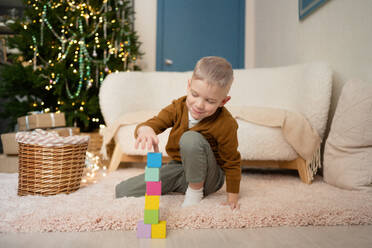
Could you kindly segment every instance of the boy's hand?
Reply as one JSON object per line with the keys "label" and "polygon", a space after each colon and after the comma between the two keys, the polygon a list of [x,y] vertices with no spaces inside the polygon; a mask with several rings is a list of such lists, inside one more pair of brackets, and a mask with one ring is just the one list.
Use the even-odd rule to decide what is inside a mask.
{"label": "boy's hand", "polygon": [[228,193],[227,196],[227,201],[222,203],[224,205],[229,205],[232,210],[237,209],[241,208],[240,207],[240,204],[238,202],[239,194],[235,193]]}
{"label": "boy's hand", "polygon": [[135,142],[135,147],[137,150],[141,144],[142,151],[143,150],[147,147],[148,150],[154,149],[154,152],[159,152],[158,144],[159,142],[158,138],[156,134],[152,128],[148,126],[141,126],[137,131],[137,138]]}

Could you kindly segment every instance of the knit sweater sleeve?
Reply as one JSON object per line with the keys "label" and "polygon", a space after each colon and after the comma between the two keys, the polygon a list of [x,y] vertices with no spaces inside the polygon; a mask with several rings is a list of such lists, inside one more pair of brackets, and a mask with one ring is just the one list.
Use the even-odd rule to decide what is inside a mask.
{"label": "knit sweater sleeve", "polygon": [[234,119],[229,117],[227,122],[222,127],[218,136],[218,153],[223,163],[221,166],[225,173],[226,179],[226,191],[230,193],[239,193],[241,176],[241,158],[240,154],[238,150],[238,140],[237,136],[238,124]]}
{"label": "knit sweater sleeve", "polygon": [[135,138],[137,138],[137,131],[139,127],[144,126],[148,126],[152,128],[155,132],[157,135],[161,133],[167,129],[168,128],[173,126],[177,113],[177,108],[180,108],[177,100],[174,100],[171,104],[161,110],[158,114],[158,115],[144,122],[137,125],[134,132]]}

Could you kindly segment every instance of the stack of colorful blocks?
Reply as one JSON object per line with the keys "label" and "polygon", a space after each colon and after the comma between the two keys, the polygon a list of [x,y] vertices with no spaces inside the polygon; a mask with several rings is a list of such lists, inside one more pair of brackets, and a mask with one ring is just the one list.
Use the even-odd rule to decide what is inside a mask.
{"label": "stack of colorful blocks", "polygon": [[144,220],[139,221],[137,225],[137,238],[158,238],[162,239],[166,238],[166,221],[159,221],[159,207],[161,191],[161,183],[159,173],[160,168],[162,164],[162,154],[160,153],[149,152],[147,155],[147,165],[145,169],[145,173],[146,191],[145,199]]}

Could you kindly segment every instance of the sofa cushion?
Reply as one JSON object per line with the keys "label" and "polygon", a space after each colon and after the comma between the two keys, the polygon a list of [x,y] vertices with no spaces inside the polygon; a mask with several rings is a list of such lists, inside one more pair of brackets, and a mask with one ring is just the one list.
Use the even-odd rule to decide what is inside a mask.
{"label": "sofa cushion", "polygon": [[324,162],[324,180],[328,183],[342,188],[354,190],[363,190],[372,191],[372,84],[368,84],[357,80],[353,80],[346,83],[342,90],[333,120],[331,126],[330,133],[325,145]]}
{"label": "sofa cushion", "polygon": [[[261,126],[239,120],[237,120],[239,126],[238,133],[239,145],[238,150],[240,151],[242,159],[249,160],[293,160],[299,156],[292,147],[284,138],[281,129]],[[134,146],[135,141],[134,138],[134,133],[135,125],[130,125],[121,127],[116,138],[119,142],[123,152],[127,154],[136,155],[146,155],[147,150],[135,149]],[[159,151],[166,155],[165,146],[169,135],[170,129],[168,129],[159,135]]]}

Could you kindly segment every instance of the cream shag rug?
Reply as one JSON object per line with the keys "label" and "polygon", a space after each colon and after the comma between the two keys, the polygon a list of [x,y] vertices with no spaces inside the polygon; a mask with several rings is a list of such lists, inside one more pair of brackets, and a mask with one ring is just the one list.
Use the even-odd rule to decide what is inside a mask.
{"label": "cream shag rug", "polygon": [[[166,195],[160,197],[160,220],[167,220],[167,229],[231,228],[250,228],[280,226],[303,226],[312,225],[316,226],[335,225],[372,224],[372,194],[363,192],[342,190],[329,185],[323,182],[321,177],[317,177],[311,186],[301,182],[296,174],[283,173],[260,173],[250,170],[244,172],[241,184],[241,209],[237,211],[232,211],[226,206],[219,205],[225,200],[226,194],[224,188],[202,200],[201,204],[187,208],[180,208],[184,195]],[[68,232],[112,230],[135,230],[137,221],[143,218],[144,202],[144,197],[114,199],[114,186],[122,180],[143,172],[142,168],[125,168],[114,172],[103,178],[96,184],[89,185],[69,195],[62,194],[48,197],[34,196],[17,197],[17,174],[0,174],[0,232]]]}

